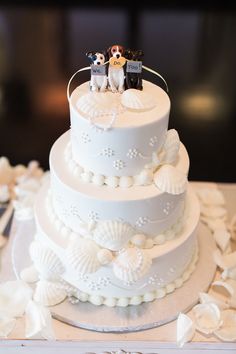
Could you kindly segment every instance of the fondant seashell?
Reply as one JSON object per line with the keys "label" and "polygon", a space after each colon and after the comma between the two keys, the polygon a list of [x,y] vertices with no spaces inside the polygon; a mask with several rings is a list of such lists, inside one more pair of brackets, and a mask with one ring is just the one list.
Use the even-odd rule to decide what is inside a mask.
{"label": "fondant seashell", "polygon": [[168,165],[164,165],[155,173],[154,178],[155,185],[163,192],[166,192],[170,194],[177,195],[182,193],[186,190],[187,184],[187,175],[177,169],[171,165],[166,164]]}
{"label": "fondant seashell", "polygon": [[195,327],[193,322],[191,318],[186,315],[182,313],[180,313],[177,320],[177,344],[179,347],[183,347],[185,343],[191,341],[192,337],[193,338],[195,331]]}
{"label": "fondant seashell", "polygon": [[61,284],[60,283],[56,283],[44,280],[40,280],[37,284],[36,289],[34,295],[34,300],[39,303],[46,306],[53,306],[60,303],[65,299],[67,295],[65,290]]}
{"label": "fondant seashell", "polygon": [[180,141],[178,133],[175,129],[171,129],[169,130],[168,130],[166,135],[166,139],[163,146],[162,147],[159,158],[162,164],[172,164],[176,159],[179,151],[180,145]]}
{"label": "fondant seashell", "polygon": [[33,283],[39,280],[39,274],[34,265],[31,266],[23,269],[20,274],[20,278],[27,283]]}
{"label": "fondant seashell", "polygon": [[84,275],[84,274],[96,272],[100,266],[100,263],[98,259],[97,255],[100,249],[94,242],[88,239],[79,239],[78,241],[74,242],[71,243],[68,247],[66,251],[66,257],[69,265],[80,274]]}
{"label": "fondant seashell", "polygon": [[108,264],[113,260],[113,256],[111,252],[107,249],[102,249],[98,252],[97,257],[98,259],[101,264],[104,265]]}
{"label": "fondant seashell", "polygon": [[46,247],[39,242],[37,241],[33,241],[30,246],[30,255],[35,267],[42,277],[45,279],[53,280],[54,279],[64,272],[64,267],[62,263],[55,253],[50,249]]}
{"label": "fondant seashell", "polygon": [[144,253],[141,249],[135,248],[128,248],[121,252],[117,257],[113,263],[113,270],[116,277],[124,282],[131,282],[131,283],[135,282],[144,276],[148,271],[151,265],[152,261],[149,257],[145,251]]}
{"label": "fondant seashell", "polygon": [[98,225],[94,232],[94,239],[96,243],[105,248],[109,249],[113,251],[117,251],[123,247],[131,238],[134,234],[135,232],[133,228],[128,224],[123,222],[115,221],[107,220],[109,221],[101,221]]}
{"label": "fondant seashell", "polygon": [[118,95],[116,95],[110,92],[103,93],[101,92],[91,92],[89,93],[84,95],[79,98],[76,105],[79,110],[86,115],[95,118],[100,116],[98,115],[106,115],[113,114],[113,112],[118,112],[122,109],[120,104]]}
{"label": "fondant seashell", "polygon": [[149,94],[143,91],[138,90],[134,89],[129,89],[125,91],[124,92],[121,97],[121,101],[122,105],[128,109],[133,110],[144,111],[152,109],[156,106],[156,102],[154,98]]}
{"label": "fondant seashell", "polygon": [[232,342],[236,341],[236,311],[228,309],[229,310],[222,311],[221,315],[222,321],[223,322],[221,328],[214,332],[214,333],[219,339],[223,341]]}
{"label": "fondant seashell", "polygon": [[219,309],[217,305],[213,303],[207,303],[203,304],[199,304],[197,305],[193,308],[193,312],[195,319],[195,321],[196,329],[205,334],[210,334],[212,333],[219,328],[222,322],[221,319],[221,314]]}

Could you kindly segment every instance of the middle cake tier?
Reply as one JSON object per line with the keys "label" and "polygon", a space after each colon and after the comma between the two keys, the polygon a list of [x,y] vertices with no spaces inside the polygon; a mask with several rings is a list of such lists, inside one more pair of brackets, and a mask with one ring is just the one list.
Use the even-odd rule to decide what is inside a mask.
{"label": "middle cake tier", "polygon": [[[65,160],[65,151],[70,139],[70,132],[68,131],[59,138],[54,144],[51,151],[50,156],[51,184],[53,209],[59,220],[71,231],[85,235],[89,228],[94,222],[117,221],[129,224],[134,230],[136,234],[143,234],[153,237],[169,232],[169,239],[173,229],[180,223],[184,213],[185,200],[186,192],[175,195],[160,191],[154,183],[146,186],[133,186],[130,188],[113,188],[105,185],[99,186],[84,182],[72,174]],[[189,161],[187,152],[184,146],[181,145],[175,167],[187,174],[189,166]]]}

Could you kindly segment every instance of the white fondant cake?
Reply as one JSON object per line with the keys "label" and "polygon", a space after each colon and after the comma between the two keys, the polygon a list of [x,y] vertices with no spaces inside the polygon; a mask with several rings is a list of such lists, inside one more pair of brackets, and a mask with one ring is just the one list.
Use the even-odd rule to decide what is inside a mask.
{"label": "white fondant cake", "polygon": [[53,146],[50,155],[51,183],[43,187],[39,193],[35,209],[37,232],[35,239],[30,248],[31,257],[41,276],[36,291],[38,301],[52,305],[64,300],[66,295],[75,297],[82,301],[89,301],[97,305],[118,306],[137,305],[143,302],[160,298],[180,287],[189,277],[194,270],[197,259],[197,227],[199,219],[199,209],[198,202],[192,190],[187,185],[187,177],[189,166],[189,159],[185,147],[180,143],[178,134],[174,129],[167,131],[170,106],[169,98],[162,89],[145,80],[142,91],[131,89],[122,94],[109,92],[90,92],[88,83],[82,84],[71,95],[70,106],[71,129],[59,138]]}

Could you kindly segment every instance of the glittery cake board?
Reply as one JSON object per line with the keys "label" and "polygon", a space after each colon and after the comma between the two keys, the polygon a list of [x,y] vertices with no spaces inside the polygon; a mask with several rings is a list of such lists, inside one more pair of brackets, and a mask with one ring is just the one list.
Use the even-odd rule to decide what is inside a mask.
{"label": "glittery cake board", "polygon": [[[175,320],[180,312],[186,312],[192,308],[198,301],[200,291],[206,291],[209,287],[215,275],[216,266],[213,260],[213,252],[216,247],[212,236],[209,230],[202,223],[199,228],[198,236],[199,250],[199,257],[196,268],[189,280],[184,283],[182,287],[161,299],[135,306],[136,305],[129,306],[124,308],[118,307],[111,308],[106,306],[96,306],[87,302],[86,303],[80,302],[74,305],[67,300],[60,304],[50,308],[54,318],[73,326],[95,331],[104,332],[132,332],[157,327]],[[17,232],[14,239],[11,251],[14,272],[19,279],[20,271],[31,264],[27,249],[31,240],[29,234],[33,235],[35,233],[27,231],[27,237],[22,227],[21,232]]]}

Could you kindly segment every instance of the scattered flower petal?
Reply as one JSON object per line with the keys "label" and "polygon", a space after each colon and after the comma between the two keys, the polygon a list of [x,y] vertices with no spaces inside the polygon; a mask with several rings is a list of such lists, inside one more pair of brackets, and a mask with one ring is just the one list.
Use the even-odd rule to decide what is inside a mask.
{"label": "scattered flower petal", "polygon": [[187,342],[191,341],[192,337],[193,338],[195,331],[195,327],[193,322],[190,317],[182,313],[180,313],[177,320],[177,344],[179,347],[183,347],[183,345]]}
{"label": "scattered flower petal", "polygon": [[219,205],[217,206],[223,205],[225,204],[225,200],[222,192],[215,188],[201,188],[197,190],[197,194],[202,203],[206,205],[215,205],[213,206]]}
{"label": "scattered flower petal", "polygon": [[222,324],[221,328],[215,331],[214,333],[220,340],[225,341],[231,342],[236,341],[236,311],[228,309],[229,310],[222,311],[221,316],[222,320]]}
{"label": "scattered flower petal", "polygon": [[226,228],[221,228],[223,229],[217,229],[215,230],[213,235],[217,245],[223,251],[221,252],[225,252],[227,248],[229,245],[231,236],[229,232],[228,232]]}
{"label": "scattered flower petal", "polygon": [[0,185],[0,203],[4,203],[8,202],[10,198],[10,194],[9,190],[8,185],[4,184],[5,185]]}
{"label": "scattered flower petal", "polygon": [[231,233],[231,238],[236,241],[236,215],[235,213],[231,220],[229,224],[229,228]]}
{"label": "scattered flower petal", "polygon": [[48,308],[45,307],[31,300],[28,304],[25,311],[26,319],[26,335],[25,333],[26,338],[43,339],[41,338],[48,339],[55,339],[55,335],[52,326],[52,321],[51,314]]}
{"label": "scattered flower petal", "polygon": [[210,334],[212,333],[220,327],[222,321],[221,320],[221,314],[219,309],[217,305],[213,303],[207,303],[203,304],[200,304],[196,305],[193,309],[193,313],[195,317],[195,325],[197,330],[205,334]]}
{"label": "scattered flower petal", "polygon": [[14,327],[16,322],[16,319],[11,317],[3,316],[0,313],[0,338],[5,338],[10,334]]}
{"label": "scattered flower petal", "polygon": [[227,210],[225,208],[218,206],[207,206],[201,205],[201,214],[205,216],[205,217],[214,218],[219,218],[224,219],[227,213]]}
{"label": "scattered flower petal", "polygon": [[0,284],[0,313],[5,316],[10,318],[22,316],[25,311],[27,304],[32,297],[33,291],[27,284],[19,280],[14,281],[10,281]]}
{"label": "scattered flower petal", "polygon": [[221,281],[216,281],[212,283],[212,288],[214,288],[214,290],[219,292],[225,294],[226,292],[226,296],[233,296],[234,294],[234,289],[229,283]]}
{"label": "scattered flower petal", "polygon": [[200,303],[203,304],[207,304],[212,303],[218,306],[220,310],[224,310],[229,308],[229,305],[225,302],[207,293],[201,292],[199,294]]}

